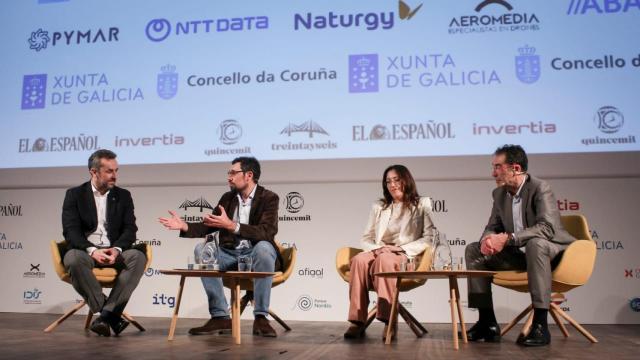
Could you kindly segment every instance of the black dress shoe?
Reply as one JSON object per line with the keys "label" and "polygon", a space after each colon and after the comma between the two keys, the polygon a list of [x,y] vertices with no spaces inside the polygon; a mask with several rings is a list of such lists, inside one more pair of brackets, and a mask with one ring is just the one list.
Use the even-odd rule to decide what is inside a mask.
{"label": "black dress shoe", "polygon": [[496,323],[487,323],[476,322],[467,332],[467,339],[470,341],[476,341],[483,340],[486,342],[500,342],[501,338],[499,325]]}
{"label": "black dress shoe", "polygon": [[222,331],[231,330],[232,326],[231,323],[231,319],[223,318],[210,318],[204,326],[192,328],[187,332],[192,335],[201,335],[212,334],[216,332],[222,333]]}
{"label": "black dress shoe", "polygon": [[110,332],[110,328],[108,322],[103,318],[101,317],[97,317],[92,323],[90,327],[90,330],[97,334],[101,336],[109,337],[111,335]]}
{"label": "black dress shoe", "polygon": [[120,318],[115,321],[112,321],[110,324],[111,328],[115,334],[116,335],[118,335],[130,324],[129,321]]}
{"label": "black dress shoe", "polygon": [[529,334],[521,339],[519,338],[517,343],[520,345],[530,347],[540,346],[544,346],[550,344],[550,334],[547,327],[540,324],[533,324]]}
{"label": "black dress shoe", "polygon": [[269,325],[269,320],[264,317],[256,317],[253,324],[253,335],[259,335],[265,337],[277,337],[277,332]]}

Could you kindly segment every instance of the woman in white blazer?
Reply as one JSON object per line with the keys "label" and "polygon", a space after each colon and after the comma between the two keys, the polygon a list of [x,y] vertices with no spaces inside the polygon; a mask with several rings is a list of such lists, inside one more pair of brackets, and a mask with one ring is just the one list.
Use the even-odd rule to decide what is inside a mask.
{"label": "woman in white blazer", "polygon": [[409,257],[415,257],[421,254],[432,242],[435,230],[432,220],[431,198],[427,197],[419,197],[415,182],[409,170],[404,165],[391,165],[384,172],[382,181],[383,197],[373,204],[368,223],[361,241],[364,251],[353,257],[350,263],[350,305],[348,319],[351,324],[344,334],[344,338],[358,338],[364,335],[369,303],[368,290],[375,290],[378,297],[376,318],[387,325],[390,314],[392,293],[396,285],[396,279],[374,277],[373,273],[394,271]]}

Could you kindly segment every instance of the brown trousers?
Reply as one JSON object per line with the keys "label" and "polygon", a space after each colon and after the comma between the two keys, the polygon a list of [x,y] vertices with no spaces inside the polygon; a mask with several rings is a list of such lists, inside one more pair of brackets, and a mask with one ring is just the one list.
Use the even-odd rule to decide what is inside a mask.
{"label": "brown trousers", "polygon": [[365,322],[367,318],[369,302],[369,290],[375,290],[378,296],[376,318],[383,322],[387,322],[390,316],[391,302],[397,280],[394,278],[381,278],[373,275],[374,273],[396,271],[400,263],[407,258],[403,253],[392,252],[387,248],[381,248],[371,251],[362,252],[352,258],[350,262],[350,286],[349,290],[350,304],[348,320],[352,322]]}

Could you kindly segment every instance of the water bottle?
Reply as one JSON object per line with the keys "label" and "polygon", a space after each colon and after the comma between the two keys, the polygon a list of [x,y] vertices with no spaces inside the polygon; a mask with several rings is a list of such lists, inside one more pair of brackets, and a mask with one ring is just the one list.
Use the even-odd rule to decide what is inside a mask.
{"label": "water bottle", "polygon": [[205,238],[205,244],[202,253],[202,263],[206,269],[211,270],[219,270],[219,266],[218,257],[219,256],[218,233],[208,234]]}
{"label": "water bottle", "polygon": [[434,245],[432,249],[432,261],[431,270],[439,271],[446,270],[451,270],[452,262],[452,254],[451,249],[444,233],[441,233],[437,230],[435,230]]}

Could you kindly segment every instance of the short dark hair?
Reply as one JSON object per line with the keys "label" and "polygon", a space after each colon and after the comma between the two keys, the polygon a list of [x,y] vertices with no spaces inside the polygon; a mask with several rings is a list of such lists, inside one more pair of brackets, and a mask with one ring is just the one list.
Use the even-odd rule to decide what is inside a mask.
{"label": "short dark hair", "polygon": [[259,179],[261,174],[261,170],[259,161],[254,157],[238,157],[233,159],[231,163],[232,165],[239,162],[241,167],[242,171],[246,173],[246,172],[251,171],[253,174],[253,178],[256,184]]}
{"label": "short dark hair", "polygon": [[88,162],[88,166],[89,170],[93,168],[98,169],[100,169],[101,164],[100,159],[115,159],[117,156],[114,152],[106,149],[101,149],[96,151],[89,157]]}
{"label": "short dark hair", "polygon": [[383,198],[381,200],[384,204],[385,209],[393,203],[393,199],[387,187],[386,180],[387,175],[391,170],[395,171],[402,182],[403,186],[403,200],[404,206],[409,207],[410,205],[417,206],[419,202],[420,197],[418,193],[415,181],[409,169],[403,165],[391,165],[385,169],[382,180]]}
{"label": "short dark hair", "polygon": [[528,159],[525,150],[521,146],[517,145],[510,144],[506,144],[496,149],[494,155],[500,155],[504,154],[506,159],[505,160],[507,164],[518,164],[522,169],[522,171],[526,172],[528,168]]}

